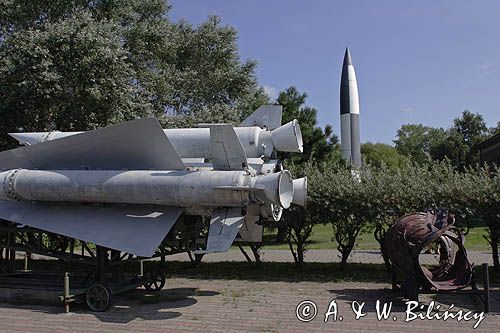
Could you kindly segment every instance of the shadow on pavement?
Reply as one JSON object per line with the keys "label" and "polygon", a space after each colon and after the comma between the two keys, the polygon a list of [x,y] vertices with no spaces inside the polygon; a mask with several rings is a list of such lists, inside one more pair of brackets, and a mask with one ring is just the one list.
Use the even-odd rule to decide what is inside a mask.
{"label": "shadow on pavement", "polygon": [[105,312],[93,312],[89,310],[85,304],[72,304],[70,307],[71,314],[64,314],[62,305],[28,305],[20,304],[0,303],[0,308],[17,308],[30,310],[30,311],[56,315],[70,316],[73,314],[89,314],[93,315],[102,322],[125,324],[136,319],[147,320],[161,320],[177,318],[183,314],[175,310],[194,305],[198,302],[196,297],[206,297],[218,295],[218,292],[202,290],[195,288],[172,288],[170,289],[164,289],[156,293],[149,292],[144,289],[138,289],[120,295],[116,295],[112,300],[112,306]]}

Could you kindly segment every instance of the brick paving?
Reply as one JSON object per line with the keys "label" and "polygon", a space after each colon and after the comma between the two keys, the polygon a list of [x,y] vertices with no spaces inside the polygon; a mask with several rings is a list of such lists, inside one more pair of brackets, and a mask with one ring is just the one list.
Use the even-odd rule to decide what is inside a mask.
{"label": "brick paving", "polygon": [[[0,332],[203,332],[323,332],[327,331],[350,332],[371,332],[375,331],[394,332],[470,332],[476,320],[468,321],[417,320],[405,322],[405,305],[388,290],[389,285],[376,283],[262,282],[238,280],[199,280],[175,278],[168,280],[168,284],[159,296],[152,296],[141,289],[115,298],[113,307],[106,313],[92,313],[82,306],[72,306],[72,314],[61,314],[62,307],[26,305],[11,305],[0,302]],[[498,332],[500,325],[500,291],[493,291],[492,314],[487,315],[475,332]],[[434,299],[446,310],[453,301],[456,309],[480,309],[480,304],[471,296],[439,296]],[[303,300],[311,300],[317,304],[317,317],[309,322],[300,322],[295,315],[296,306]],[[388,320],[377,321],[374,308],[377,299],[383,302],[393,302],[393,311]],[[324,315],[332,299],[337,302],[339,315],[344,319],[323,323]],[[353,300],[364,302],[365,317],[355,321],[351,306]],[[420,300],[426,304],[431,300],[430,295]]]}
{"label": "brick paving", "polygon": [[[172,278],[167,281],[167,285],[158,295],[150,294],[141,289],[114,297],[112,308],[104,313],[93,313],[82,305],[73,305],[71,314],[62,314],[62,306],[24,305],[13,305],[0,302],[0,332],[183,332],[324,332],[328,331],[349,332],[371,332],[375,331],[396,332],[470,332],[476,321],[436,320],[417,320],[405,322],[405,303],[390,291],[390,285],[381,283],[270,282],[237,280],[212,280]],[[472,295],[425,295],[419,300],[425,305],[434,299],[440,306],[441,314],[453,304],[453,311],[482,311],[481,303]],[[492,312],[487,315],[475,332],[500,332],[500,290],[493,290],[492,295]],[[300,322],[296,316],[296,306],[304,300],[314,301],[317,306],[317,316],[309,322]],[[339,253],[334,250],[312,250],[307,253],[306,262],[339,262]],[[353,252],[349,262],[372,263],[383,263],[379,251],[357,251]],[[288,250],[262,250],[262,260],[272,262],[292,262],[293,258]],[[222,261],[245,261],[244,257],[239,250],[232,250],[226,253],[208,255],[202,260],[207,262]],[[393,310],[388,320],[376,320],[375,305],[377,300],[384,302],[393,302]],[[343,320],[324,322],[324,315],[332,299],[336,301],[339,315]],[[365,302],[366,316],[356,321],[351,308],[351,301]],[[490,253],[469,252],[470,259],[477,265],[486,262],[491,263]],[[178,254],[167,259],[184,261],[189,260],[187,254]],[[430,262],[433,255],[424,255],[424,262]]]}

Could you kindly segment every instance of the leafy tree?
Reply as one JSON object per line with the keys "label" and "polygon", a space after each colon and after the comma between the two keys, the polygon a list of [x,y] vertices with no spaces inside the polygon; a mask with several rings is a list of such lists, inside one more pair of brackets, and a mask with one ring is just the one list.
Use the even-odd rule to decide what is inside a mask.
{"label": "leafy tree", "polygon": [[500,133],[500,121],[498,121],[495,127],[490,128],[490,130],[489,130],[491,134],[491,135],[495,135]]}
{"label": "leafy tree", "polygon": [[404,156],[399,153],[395,148],[389,145],[381,143],[374,143],[369,142],[361,144],[361,152],[365,162],[371,165],[378,167],[385,165],[391,168],[396,168],[401,166],[406,163],[407,163],[408,159]]}
{"label": "leafy tree", "polygon": [[433,151],[433,159],[438,160],[449,159],[456,167],[463,168],[474,165],[479,162],[479,151],[476,145],[488,137],[488,131],[482,116],[478,114],[474,114],[467,110],[462,113],[462,117],[454,119],[454,125],[446,131],[446,138],[435,145]]}
{"label": "leafy tree", "polygon": [[399,153],[410,158],[417,163],[427,163],[431,158],[431,153],[437,143],[441,142],[445,137],[445,131],[440,128],[434,128],[420,124],[405,124],[397,132],[397,139],[394,141],[396,149]]}
{"label": "leafy tree", "polygon": [[471,168],[467,169],[467,179],[466,177],[468,191],[466,193],[467,203],[473,213],[483,221],[488,227],[488,236],[485,237],[492,250],[493,263],[495,272],[500,272],[499,246],[500,246],[500,168],[490,169],[487,167],[483,167],[478,170]]}
{"label": "leafy tree", "polygon": [[308,176],[308,199],[309,203],[307,208],[297,206],[293,206],[285,212],[281,222],[279,222],[276,240],[279,242],[287,240],[297,265],[302,265],[304,258],[304,254],[307,250],[307,241],[311,234],[313,225],[319,223],[326,223],[324,218],[318,214],[318,210],[314,204],[315,201],[310,199],[316,195],[316,180],[320,169],[326,167],[333,168],[344,167],[344,162],[338,149],[337,138],[333,133],[331,125],[327,125],[324,130],[317,126],[317,111],[313,108],[305,106],[307,95],[300,92],[293,86],[280,93],[277,102],[283,106],[283,124],[297,118],[300,124],[304,145],[304,154],[297,154],[279,153],[278,156],[290,170],[295,178]]}
{"label": "leafy tree", "polygon": [[268,98],[256,82],[254,72],[256,63],[252,61],[241,62],[238,53],[236,29],[228,26],[222,26],[218,17],[212,17],[195,28],[184,21],[174,24],[168,20],[169,5],[163,0],[97,0],[43,1],[5,0],[0,3],[0,148],[7,148],[15,143],[4,134],[22,128],[27,131],[66,130],[86,130],[125,120],[154,115],[165,125],[178,126],[211,121],[237,123],[260,104],[267,102]]}
{"label": "leafy tree", "polygon": [[135,103],[128,81],[133,72],[126,60],[126,54],[116,33],[117,25],[108,21],[97,24],[89,12],[74,13],[65,20],[53,24],[45,22],[40,29],[30,29],[6,35],[0,46],[0,127],[4,148],[10,141],[6,141],[6,132],[17,131],[19,127],[29,131],[58,129],[63,130],[85,130],[104,125],[112,119],[119,121],[140,111],[141,107]]}
{"label": "leafy tree", "polygon": [[475,145],[484,139],[484,137],[487,132],[487,128],[484,121],[482,116],[479,114],[474,114],[467,110],[462,113],[462,117],[454,119],[454,125],[452,130],[456,132],[462,136],[464,143],[471,147]]}
{"label": "leafy tree", "polygon": [[340,169],[332,172],[324,172],[324,178],[336,179],[334,187],[331,180],[323,179],[323,186],[328,186],[325,189],[327,192],[325,205],[328,209],[328,213],[332,222],[334,238],[337,244],[337,248],[341,254],[341,267],[346,264],[349,256],[355,246],[357,237],[366,225],[375,219],[377,215],[377,211],[373,209],[370,197],[377,196],[379,189],[374,186],[374,182],[375,178],[370,175],[369,168],[363,166],[358,172],[358,177],[353,177],[351,170],[344,170]]}
{"label": "leafy tree", "polygon": [[333,132],[332,126],[327,124],[324,130],[317,126],[317,110],[309,106],[305,106],[305,102],[307,97],[307,93],[300,93],[293,85],[280,93],[277,102],[283,106],[283,124],[297,118],[300,125],[304,144],[303,146],[304,150],[302,154],[290,154],[282,153],[279,157],[284,160],[293,161],[296,163],[303,163],[311,159],[319,161],[324,161],[330,159],[337,159],[339,155],[337,154],[339,150],[337,146],[338,138]]}
{"label": "leafy tree", "polygon": [[439,128],[434,128],[420,124],[411,124],[403,125],[397,133],[397,138],[394,142],[399,153],[409,157],[414,161],[421,163],[426,163],[432,160],[441,160],[449,159],[453,165],[462,169],[468,166],[475,165],[479,160],[479,153],[477,148],[477,144],[486,138],[490,132],[495,131],[495,129],[488,130],[481,115],[465,110],[460,118],[454,119],[453,126],[446,130]]}

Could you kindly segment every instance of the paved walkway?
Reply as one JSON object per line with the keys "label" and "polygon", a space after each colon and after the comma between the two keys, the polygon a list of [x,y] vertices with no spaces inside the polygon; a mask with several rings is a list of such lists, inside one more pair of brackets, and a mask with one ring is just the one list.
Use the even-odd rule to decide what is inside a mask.
{"label": "paved walkway", "polygon": [[[166,288],[156,297],[141,289],[115,298],[113,307],[106,313],[92,313],[82,306],[73,306],[71,315],[62,314],[62,307],[0,304],[0,332],[100,332],[104,333],[141,332],[330,332],[427,332],[471,332],[478,318],[467,321],[417,319],[406,323],[406,305],[388,290],[389,285],[372,283],[262,282],[235,280],[197,280],[177,278],[169,280]],[[440,306],[440,315],[454,303],[453,312],[461,309],[465,311],[482,309],[472,296],[449,296],[439,295],[434,298]],[[493,291],[492,314],[486,315],[475,332],[498,332],[500,325],[500,292]],[[305,300],[316,302],[317,316],[309,322],[300,322],[296,315],[297,305]],[[392,311],[387,320],[376,320],[376,300],[383,302],[392,302]],[[351,306],[353,301],[365,302],[363,309],[365,316],[356,321]],[[329,322],[324,322],[325,314],[332,299],[337,303],[337,321],[333,323],[333,316],[329,316]],[[312,304],[309,308],[300,307],[299,313],[304,320],[315,312]],[[428,296],[420,300],[428,305],[431,300]]]}
{"label": "paved walkway", "polygon": [[[340,262],[340,253],[336,250],[310,250],[306,253],[305,262]],[[376,250],[356,250],[352,252],[349,262],[358,263],[378,263],[382,264],[383,260],[380,251]],[[245,258],[239,250],[231,250],[224,253],[216,253],[205,255],[203,259],[204,262],[237,261],[245,261]],[[268,262],[293,262],[292,253],[288,250],[262,250],[262,260]],[[491,253],[486,252],[470,251],[468,253],[469,260],[477,265],[484,263],[492,264],[492,258]],[[429,254],[421,254],[423,263],[432,263],[437,261],[437,255]],[[184,253],[180,253],[166,258],[169,260],[185,261],[189,260],[188,256]],[[252,259],[253,256],[250,250],[246,250]]]}

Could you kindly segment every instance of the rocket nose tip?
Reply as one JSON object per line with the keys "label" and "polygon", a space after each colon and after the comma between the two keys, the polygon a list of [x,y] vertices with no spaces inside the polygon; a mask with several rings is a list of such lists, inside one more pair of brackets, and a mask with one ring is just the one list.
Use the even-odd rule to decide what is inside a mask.
{"label": "rocket nose tip", "polygon": [[344,65],[353,65],[352,62],[352,60],[349,49],[347,46],[346,49],[344,59]]}

